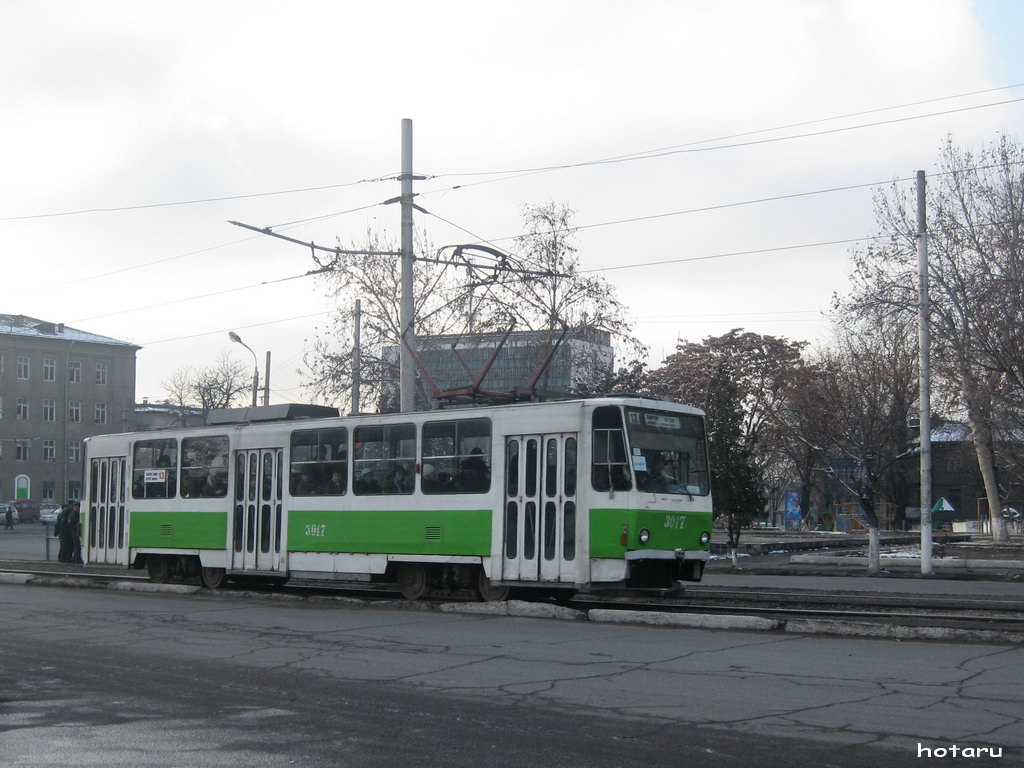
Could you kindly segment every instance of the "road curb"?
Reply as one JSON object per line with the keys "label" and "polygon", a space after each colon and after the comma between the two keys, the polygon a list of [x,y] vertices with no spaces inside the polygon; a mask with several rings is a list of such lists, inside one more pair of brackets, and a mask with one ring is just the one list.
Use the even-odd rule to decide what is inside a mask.
{"label": "road curb", "polygon": [[144,592],[157,593],[155,592],[186,594],[194,594],[204,589],[198,586],[178,584],[163,584],[140,582],[112,582],[106,585],[107,589],[118,591],[139,592]]}
{"label": "road curb", "polygon": [[663,613],[659,612],[605,609],[592,609],[587,613],[590,621],[606,623],[637,624],[672,627],[756,631],[777,631],[784,625],[781,621],[759,617],[727,615]]}
{"label": "road curb", "polygon": [[438,606],[442,612],[476,615],[509,616],[535,618],[546,618],[575,621],[587,620],[587,612],[556,605],[541,603],[533,603],[517,600],[511,600],[506,602],[468,603],[443,603]]}
{"label": "road curb", "polygon": [[1024,643],[1024,633],[989,630],[975,630],[944,627],[924,627],[901,625],[885,625],[852,621],[808,619],[792,619],[785,622],[784,632],[799,634],[827,634],[857,637],[909,640],[929,640],[990,643],[994,642],[1019,644]]}

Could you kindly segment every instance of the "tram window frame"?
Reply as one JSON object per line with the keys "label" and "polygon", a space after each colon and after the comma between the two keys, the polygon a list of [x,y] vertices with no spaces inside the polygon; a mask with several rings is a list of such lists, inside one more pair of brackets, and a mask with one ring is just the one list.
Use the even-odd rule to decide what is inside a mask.
{"label": "tram window frame", "polygon": [[226,498],[228,491],[228,476],[230,444],[228,435],[185,437],[181,442],[180,494],[182,498],[194,499],[199,498]]}
{"label": "tram window frame", "polygon": [[415,425],[410,423],[359,426],[353,429],[353,494],[361,496],[397,495],[409,495],[415,491],[414,470],[417,452],[417,431]]}
{"label": "tram window frame", "polygon": [[591,480],[594,490],[602,492],[625,491],[631,490],[633,486],[625,439],[625,426],[623,421],[621,408],[617,406],[602,406],[594,409],[592,420],[592,445]]}
{"label": "tram window frame", "polygon": [[[289,492],[292,497],[326,496],[342,496],[348,492],[348,466],[349,448],[347,427],[333,427],[309,430],[299,430],[292,432],[290,440]],[[340,482],[333,484],[333,475],[340,472]]]}
{"label": "tram window frame", "polygon": [[421,492],[427,495],[454,494],[481,494],[490,492],[492,472],[492,421],[486,418],[424,422],[421,432]]}
{"label": "tram window frame", "polygon": [[[178,441],[175,437],[148,440],[139,440],[132,446],[132,498],[137,499],[174,499],[177,495]],[[146,471],[167,470],[163,481],[156,480],[145,482]],[[162,493],[157,492],[159,487],[163,489]],[[162,464],[165,459],[168,463]]]}

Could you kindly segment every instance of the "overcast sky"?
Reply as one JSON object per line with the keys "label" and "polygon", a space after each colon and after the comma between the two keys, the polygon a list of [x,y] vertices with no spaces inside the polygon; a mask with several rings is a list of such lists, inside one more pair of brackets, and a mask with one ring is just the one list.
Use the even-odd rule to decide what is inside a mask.
{"label": "overcast sky", "polygon": [[[0,247],[6,274],[0,311],[37,317],[139,344],[136,396],[163,399],[162,383],[176,368],[211,364],[224,349],[248,363],[252,356],[227,339],[233,329],[260,355],[273,352],[272,403],[301,400],[301,358],[327,320],[323,291],[312,277],[260,286],[313,268],[309,250],[230,226],[229,219],[267,227],[369,207],[278,230],[307,242],[350,245],[371,226],[399,235],[399,208],[375,205],[400,193],[398,181],[368,182],[400,171],[401,118],[414,120],[414,171],[437,178],[417,183],[418,202],[436,217],[417,213],[416,224],[437,246],[474,239],[444,219],[506,248],[521,230],[522,205],[553,201],[575,209],[582,269],[601,269],[629,307],[656,365],[681,338],[696,340],[737,327],[814,342],[826,337],[829,297],[845,288],[852,243],[771,251],[874,234],[870,185],[932,169],[944,137],[976,147],[1004,133],[1020,141],[1024,119],[1024,7],[1014,0],[741,0],[444,2],[200,2],[3,0],[0,10],[0,154]],[[575,164],[640,153],[657,157],[529,174],[469,175]]]}

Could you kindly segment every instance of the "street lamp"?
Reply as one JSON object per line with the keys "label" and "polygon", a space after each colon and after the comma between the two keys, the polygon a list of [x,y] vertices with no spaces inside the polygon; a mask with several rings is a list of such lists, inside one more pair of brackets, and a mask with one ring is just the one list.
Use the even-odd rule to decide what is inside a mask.
{"label": "street lamp", "polygon": [[259,380],[258,359],[255,353],[249,346],[244,343],[239,335],[233,331],[229,331],[229,339],[233,342],[241,344],[244,347],[253,355],[254,361],[253,387],[252,400],[252,407],[257,407],[257,394],[259,386]]}

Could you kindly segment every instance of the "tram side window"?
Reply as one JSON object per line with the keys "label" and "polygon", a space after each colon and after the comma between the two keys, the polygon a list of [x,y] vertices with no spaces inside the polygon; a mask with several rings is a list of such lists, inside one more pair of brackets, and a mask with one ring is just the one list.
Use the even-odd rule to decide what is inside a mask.
{"label": "tram side window", "polygon": [[416,428],[411,424],[392,425],[355,428],[353,438],[353,491],[358,495],[412,494],[414,486],[413,468],[416,452]]}
{"label": "tram side window", "polygon": [[229,438],[225,436],[186,438],[182,440],[181,493],[182,498],[222,498],[227,495],[228,483]]}
{"label": "tram side window", "polygon": [[488,418],[427,423],[423,427],[421,490],[426,494],[465,493],[486,493],[490,489],[491,467],[491,424]]}
{"label": "tram side window", "polygon": [[294,432],[291,437],[290,492],[292,496],[311,496],[318,495],[337,496],[347,493],[348,477],[348,439],[347,428],[307,430]]}
{"label": "tram side window", "polygon": [[177,439],[157,439],[136,442],[133,451],[133,498],[138,499],[165,498],[174,498],[176,494],[177,466]]}
{"label": "tram side window", "polygon": [[592,484],[596,491],[631,490],[632,484],[625,446],[622,417],[620,409],[615,406],[605,406],[595,409],[593,417],[593,439]]}

